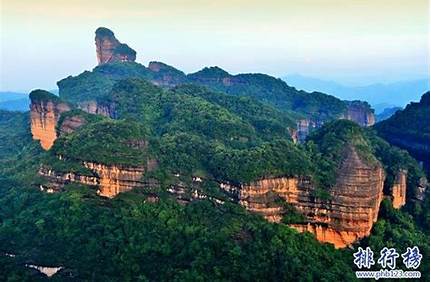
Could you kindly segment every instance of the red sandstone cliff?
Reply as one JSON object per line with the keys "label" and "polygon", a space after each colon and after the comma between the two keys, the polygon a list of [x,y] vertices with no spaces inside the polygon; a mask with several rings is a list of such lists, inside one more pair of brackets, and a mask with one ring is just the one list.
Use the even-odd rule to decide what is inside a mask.
{"label": "red sandstone cliff", "polygon": [[56,101],[58,99],[46,100],[32,98],[30,95],[31,101],[30,109],[31,123],[31,132],[34,140],[39,140],[42,148],[46,150],[50,149],[57,137],[56,129],[57,123],[60,117],[61,113],[65,112],[70,110],[70,106],[65,103]]}
{"label": "red sandstone cliff", "polygon": [[134,166],[112,165],[107,165],[90,162],[83,162],[82,165],[86,168],[93,172],[93,175],[82,175],[78,173],[68,172],[57,172],[47,167],[43,167],[39,170],[39,174],[47,179],[52,189],[59,190],[66,184],[72,182],[99,187],[98,188],[98,193],[99,195],[111,198],[122,192],[128,191],[136,187],[145,187],[152,184],[141,179],[145,173],[145,172],[154,170],[157,164],[154,160],[149,160],[146,166]]}
{"label": "red sandstone cliff", "polygon": [[250,210],[261,214],[267,219],[274,222],[280,222],[283,215],[283,206],[273,200],[279,198],[288,203],[292,204],[306,219],[304,224],[296,224],[290,225],[300,231],[308,231],[314,234],[319,241],[333,243],[337,248],[346,246],[359,239],[369,235],[373,224],[377,219],[379,208],[383,195],[384,172],[380,164],[373,166],[368,165],[360,159],[357,153],[353,148],[349,148],[342,164],[338,170],[336,184],[328,189],[330,200],[322,200],[313,196],[314,188],[308,178],[285,178],[265,179],[240,187],[239,194],[240,203]]}
{"label": "red sandstone cliff", "polygon": [[344,118],[355,122],[362,126],[366,127],[371,126],[375,124],[375,117],[374,112],[366,102],[356,101],[350,101],[345,103],[347,103],[347,110],[343,117]]}
{"label": "red sandstone cliff", "polygon": [[136,59],[136,51],[131,48],[126,44],[120,43],[115,37],[114,33],[110,30],[106,28],[98,28],[96,31],[96,35],[95,40],[98,65],[114,62],[122,62],[129,61],[134,62]]}
{"label": "red sandstone cliff", "polygon": [[402,170],[398,172],[398,173],[391,189],[391,193],[392,203],[394,208],[398,209],[405,205],[406,201],[407,179],[407,172],[403,170]]}

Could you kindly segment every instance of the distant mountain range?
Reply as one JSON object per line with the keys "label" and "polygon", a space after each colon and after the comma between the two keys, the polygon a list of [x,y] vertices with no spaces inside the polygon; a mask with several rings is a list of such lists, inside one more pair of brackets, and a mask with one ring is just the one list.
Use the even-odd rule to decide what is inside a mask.
{"label": "distant mountain range", "polygon": [[296,74],[281,77],[288,85],[307,91],[317,91],[333,95],[344,100],[364,100],[371,104],[376,109],[376,113],[380,113],[386,108],[397,106],[403,107],[412,101],[419,101],[422,94],[423,94],[430,89],[430,80],[427,78],[408,81],[403,81],[385,84],[381,84],[381,83],[355,87],[343,85],[333,81],[327,81]]}
{"label": "distant mountain range", "polygon": [[30,101],[28,97],[28,94],[16,92],[11,92],[8,91],[4,92],[0,92],[0,110],[19,111],[25,111],[29,110],[29,105]]}

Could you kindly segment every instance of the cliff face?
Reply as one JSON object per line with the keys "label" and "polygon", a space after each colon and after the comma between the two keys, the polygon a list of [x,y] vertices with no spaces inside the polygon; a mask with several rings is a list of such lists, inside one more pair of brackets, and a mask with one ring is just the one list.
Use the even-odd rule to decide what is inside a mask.
{"label": "cliff face", "polygon": [[149,63],[148,68],[150,70],[153,72],[153,79],[150,81],[156,85],[170,87],[174,87],[187,81],[186,75],[182,71],[178,70],[173,67],[163,63],[159,62],[154,62],[154,61]]}
{"label": "cliff face", "polygon": [[358,101],[351,101],[347,102],[346,100],[347,106],[347,112],[345,113],[343,118],[353,121],[357,123],[362,126],[366,126],[365,127],[374,125],[375,121],[375,117],[373,111],[367,103]]}
{"label": "cliff face", "polygon": [[266,179],[242,186],[239,193],[239,202],[249,210],[262,214],[267,219],[274,222],[280,222],[283,216],[283,207],[274,200],[279,199],[293,205],[305,218],[304,222],[290,225],[301,232],[308,231],[314,234],[319,241],[332,243],[338,248],[347,246],[359,239],[369,235],[372,227],[377,218],[379,208],[383,195],[383,185],[385,177],[383,170],[380,165],[373,167],[364,163],[353,148],[350,148],[337,174],[336,184],[328,189],[330,200],[322,200],[312,195],[315,189],[307,178],[284,178]]}
{"label": "cliff face", "polygon": [[61,124],[60,128],[59,129],[59,135],[62,136],[62,135],[74,132],[76,129],[80,127],[86,123],[86,120],[79,116],[73,116],[69,117],[66,117]]}
{"label": "cliff face", "polygon": [[144,173],[148,171],[154,170],[157,165],[156,161],[149,160],[146,166],[135,167],[116,165],[107,165],[90,162],[82,162],[83,166],[87,168],[93,172],[93,175],[81,175],[78,173],[69,172],[65,173],[60,173],[48,168],[43,167],[39,170],[39,174],[47,179],[51,187],[57,190],[61,189],[65,184],[72,182],[93,186],[97,186],[99,195],[111,198],[122,192],[128,191],[136,187],[142,187],[147,186],[150,184],[142,180]]}
{"label": "cliff face", "polygon": [[49,100],[32,100],[30,105],[31,125],[31,132],[34,140],[39,140],[43,149],[47,150],[50,149],[57,137],[56,126],[61,114],[62,113],[70,110],[70,108],[67,104],[63,103],[57,103],[53,101]]}
{"label": "cliff face", "polygon": [[391,191],[392,203],[394,208],[398,209],[405,205],[406,201],[407,178],[407,172],[403,170],[399,171],[393,184]]}
{"label": "cliff face", "polygon": [[84,102],[78,103],[78,108],[88,113],[93,114],[98,114],[103,116],[112,118],[116,119],[116,115],[115,106],[112,104],[102,104],[98,103],[95,101],[86,101]]}
{"label": "cliff face", "polygon": [[136,51],[129,47],[128,45],[120,43],[115,37],[114,33],[110,30],[106,28],[98,28],[96,31],[96,35],[95,40],[98,65],[101,65],[107,63],[116,62],[120,61],[121,62],[129,61],[134,62],[136,59]]}

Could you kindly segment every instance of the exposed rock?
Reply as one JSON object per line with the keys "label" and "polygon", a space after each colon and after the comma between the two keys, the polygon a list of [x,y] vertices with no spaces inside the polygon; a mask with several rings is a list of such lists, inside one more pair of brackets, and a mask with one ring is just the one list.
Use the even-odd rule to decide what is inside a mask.
{"label": "exposed rock", "polygon": [[75,130],[85,124],[86,124],[86,120],[80,116],[77,115],[75,116],[66,117],[61,124],[60,128],[59,129],[59,135],[62,136],[62,135],[74,132]]}
{"label": "exposed rock", "polygon": [[59,267],[42,266],[30,264],[26,264],[26,267],[32,268],[37,270],[41,273],[42,273],[48,277],[52,277],[54,275],[64,267],[59,266]]}
{"label": "exposed rock", "polygon": [[315,124],[317,123],[313,121],[308,119],[302,119],[297,121],[297,139],[299,143],[303,143],[311,131],[318,126],[319,126],[320,128],[321,124]]}
{"label": "exposed rock", "polygon": [[174,87],[182,83],[186,82],[187,79],[185,74],[181,71],[173,67],[163,63],[159,62],[154,62],[154,61],[149,63],[148,69],[153,72],[153,77],[151,80],[152,83],[159,86]]}
{"label": "exposed rock", "polygon": [[115,37],[114,33],[110,30],[106,28],[101,27],[96,30],[96,35],[95,40],[97,57],[98,61],[98,65],[114,62],[122,62],[129,61],[134,62],[136,59],[136,51],[131,48],[126,44],[120,43]]}
{"label": "exposed rock", "polygon": [[373,111],[368,103],[360,101],[345,101],[347,105],[347,111],[343,117],[344,118],[355,122],[362,126],[366,126],[365,127],[374,125],[375,121],[374,111]]}
{"label": "exposed rock", "polygon": [[391,191],[392,203],[394,208],[398,209],[405,205],[406,201],[407,178],[407,171],[403,170],[400,170],[397,175],[392,187]]}
{"label": "exposed rock", "polygon": [[414,192],[414,200],[423,201],[425,198],[426,192],[429,186],[428,179],[427,181],[426,177],[421,177],[417,186]]}
{"label": "exposed rock", "polygon": [[315,197],[313,192],[315,189],[308,178],[283,178],[265,179],[240,187],[239,197],[240,203],[250,210],[261,214],[267,219],[274,222],[280,222],[284,214],[283,206],[274,199],[278,198],[293,205],[305,218],[305,222],[300,224],[292,224],[291,226],[300,231],[308,231],[314,234],[319,241],[332,243],[338,248],[347,246],[361,238],[369,235],[373,224],[377,219],[379,208],[383,195],[384,172],[380,164],[373,166],[367,164],[360,159],[357,153],[353,148],[349,148],[342,164],[337,173],[336,185],[327,189],[330,195],[330,200],[323,200]]}
{"label": "exposed rock", "polygon": [[99,195],[111,198],[122,192],[128,191],[136,187],[147,187],[155,184],[143,180],[142,178],[147,171],[151,171],[156,168],[157,164],[154,160],[149,160],[146,166],[137,166],[107,165],[90,162],[83,162],[82,165],[92,171],[94,175],[82,175],[78,173],[70,172],[62,173],[46,167],[42,167],[39,171],[39,174],[48,180],[51,189],[61,190],[64,185],[73,182],[93,186],[97,186]]}
{"label": "exposed rock", "polygon": [[78,103],[78,108],[88,113],[93,114],[97,114],[115,119],[117,115],[116,116],[115,105],[113,104],[104,104],[98,103],[95,101],[86,101]]}
{"label": "exposed rock", "polygon": [[57,123],[60,117],[61,113],[68,111],[71,109],[69,105],[65,103],[60,101],[56,96],[48,92],[44,93],[45,96],[41,98],[37,96],[36,91],[33,91],[30,95],[31,102],[30,106],[31,126],[31,132],[34,140],[39,140],[42,148],[46,150],[50,149],[57,137],[56,128]]}

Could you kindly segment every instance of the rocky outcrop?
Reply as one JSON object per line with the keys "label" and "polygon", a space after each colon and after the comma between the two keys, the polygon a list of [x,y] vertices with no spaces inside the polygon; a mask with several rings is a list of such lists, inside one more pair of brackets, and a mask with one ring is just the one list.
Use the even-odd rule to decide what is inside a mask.
{"label": "rocky outcrop", "polygon": [[92,114],[96,114],[115,119],[117,117],[116,113],[115,106],[114,104],[108,104],[96,103],[98,102],[91,100],[93,101],[86,101],[78,103],[78,108],[88,113]]}
{"label": "rocky outcrop", "polygon": [[77,129],[87,123],[87,121],[82,117],[78,115],[74,115],[76,116],[69,116],[67,117],[62,121],[58,131],[60,136],[74,132]]}
{"label": "rocky outcrop", "polygon": [[395,209],[398,209],[405,205],[406,201],[407,181],[407,171],[403,170],[400,170],[396,176],[396,177],[392,186],[391,191],[392,204]]}
{"label": "rocky outcrop", "polygon": [[180,84],[185,83],[187,79],[185,74],[181,71],[173,67],[163,63],[154,61],[149,63],[148,68],[150,70],[153,72],[153,77],[150,81],[156,85],[167,87],[174,87]]}
{"label": "rocky outcrop", "polygon": [[362,126],[366,127],[374,125],[375,121],[375,116],[373,111],[368,103],[360,101],[346,101],[347,106],[347,110],[343,117],[345,119],[347,119],[355,122]]}
{"label": "rocky outcrop", "polygon": [[114,33],[110,30],[106,28],[101,27],[96,30],[96,35],[95,40],[98,65],[114,62],[134,62],[136,59],[136,51],[131,48],[126,44],[120,43],[115,37]]}
{"label": "rocky outcrop", "polygon": [[360,159],[355,149],[349,146],[343,162],[337,173],[337,179],[335,185],[327,189],[330,196],[328,200],[319,199],[315,194],[315,189],[308,178],[283,178],[265,179],[239,187],[239,200],[241,204],[251,211],[261,214],[270,221],[280,222],[284,212],[282,201],[294,206],[297,211],[304,216],[304,221],[290,225],[301,232],[307,231],[313,233],[319,241],[332,243],[338,248],[347,246],[361,238],[369,235],[373,224],[377,219],[379,208],[383,195],[384,172],[380,164],[368,165]]}
{"label": "rocky outcrop", "polygon": [[31,102],[30,106],[31,128],[31,132],[34,140],[39,140],[42,148],[46,150],[50,149],[57,137],[56,126],[61,114],[61,113],[71,110],[70,106],[66,103],[62,102],[54,95],[47,92],[43,92],[43,97],[39,96],[40,92],[33,91],[30,95]]}
{"label": "rocky outcrop", "polygon": [[149,160],[146,166],[107,165],[90,162],[83,162],[82,165],[91,171],[93,175],[88,175],[72,172],[59,172],[47,167],[43,167],[39,170],[39,174],[48,180],[51,189],[60,190],[65,185],[72,182],[98,187],[98,193],[99,195],[111,198],[122,192],[130,191],[132,189],[136,187],[147,187],[154,184],[143,180],[142,178],[147,171],[154,170],[157,164],[154,160]]}
{"label": "rocky outcrop", "polygon": [[429,185],[428,181],[426,177],[421,177],[418,184],[417,185],[413,195],[413,200],[418,201],[424,201],[426,196],[426,193],[429,187]]}

